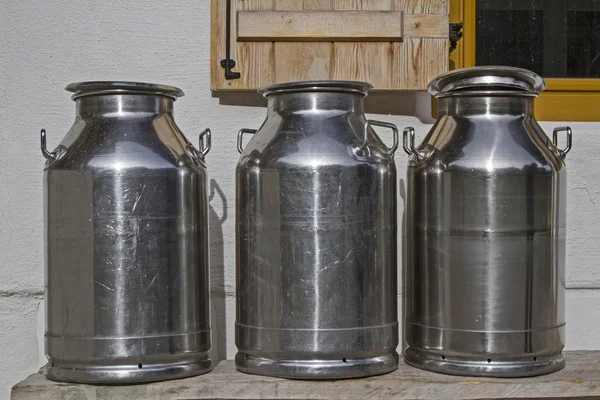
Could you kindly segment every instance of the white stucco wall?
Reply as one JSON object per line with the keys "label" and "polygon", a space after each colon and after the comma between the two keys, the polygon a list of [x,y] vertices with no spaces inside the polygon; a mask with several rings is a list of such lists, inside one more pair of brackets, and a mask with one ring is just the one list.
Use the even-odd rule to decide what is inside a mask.
{"label": "white stucco wall", "polygon": [[[208,159],[210,176],[222,191],[223,199],[217,192],[211,200],[212,266],[216,327],[221,328],[217,348],[220,356],[230,358],[235,354],[233,326],[235,316],[234,241],[234,171],[238,156],[235,143],[237,130],[242,127],[259,127],[266,110],[259,107],[221,105],[209,90],[209,0],[114,0],[94,1],[0,0],[0,360],[0,398],[7,398],[11,386],[43,365],[43,281],[42,158],[39,148],[39,129],[45,127],[48,132],[49,147],[55,147],[70,126],[74,117],[74,104],[63,88],[67,83],[83,80],[132,80],[172,84],[184,89],[187,95],[175,104],[176,122],[193,142],[202,128],[209,127],[213,130],[213,147]],[[600,124],[571,123],[574,133],[574,146],[569,156],[567,295],[567,349],[600,349],[600,274],[595,273],[600,262],[600,159],[596,156],[600,145]],[[371,96],[370,110],[381,110],[414,116],[369,115],[403,126],[414,125],[421,139],[429,126],[413,115],[428,118],[429,96],[411,94],[393,97]],[[407,159],[400,151],[396,157],[399,176],[404,177]],[[559,123],[542,123],[548,132]]]}

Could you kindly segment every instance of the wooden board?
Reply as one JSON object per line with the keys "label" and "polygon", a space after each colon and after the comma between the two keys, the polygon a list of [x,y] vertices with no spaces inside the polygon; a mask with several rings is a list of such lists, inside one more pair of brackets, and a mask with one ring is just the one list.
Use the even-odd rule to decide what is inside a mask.
{"label": "wooden board", "polygon": [[[440,74],[449,70],[449,56],[443,55],[448,51],[450,44],[448,39],[433,39],[407,38],[401,43],[392,43],[392,70],[397,71],[393,78],[392,87],[401,87],[406,90],[419,90],[427,87],[428,83]],[[408,14],[438,14],[449,15],[450,0],[433,1],[411,0],[393,0],[394,10],[401,10]]]}
{"label": "wooden board", "polygon": [[531,378],[515,378],[507,379],[460,377],[437,374],[413,368],[402,362],[398,370],[389,374],[370,378],[332,381],[299,381],[248,375],[236,371],[233,361],[223,361],[211,373],[197,377],[180,380],[141,385],[119,386],[95,386],[50,382],[40,374],[33,374],[12,388],[12,400],[89,399],[99,400],[110,399],[220,399],[303,399],[381,399],[507,399],[511,398],[544,399],[571,398],[600,399],[600,351],[585,352],[567,352],[567,365],[565,369],[552,374]]}
{"label": "wooden board", "polygon": [[447,14],[403,14],[403,38],[433,38],[444,39],[449,37],[449,19]]}
{"label": "wooden board", "polygon": [[403,34],[403,19],[402,12],[378,11],[371,12],[353,11],[342,12],[330,11],[239,11],[237,15],[237,41],[302,41],[306,42],[325,41],[377,41],[384,42],[401,41]]}
{"label": "wooden board", "polygon": [[[236,63],[234,70],[241,73],[241,79],[225,80],[224,71],[219,62],[226,57],[225,46],[226,33],[225,29],[226,13],[226,0],[211,0],[211,90],[253,90],[274,83],[274,72],[273,68],[274,60],[273,43],[269,42],[249,43],[239,43],[235,40],[236,34],[236,25],[232,20],[231,45],[231,57]],[[273,8],[273,0],[232,0],[232,15],[235,15],[235,10],[269,10]]]}
{"label": "wooden board", "polygon": [[[334,43],[335,66],[333,79],[363,81],[371,83],[375,89],[386,90],[392,89],[391,83],[393,74],[391,59],[392,59],[391,47],[391,43],[367,43],[358,41],[350,43]],[[338,10],[354,10],[371,11],[392,10],[392,4],[391,0],[335,0],[335,8]]]}
{"label": "wooden board", "polygon": [[280,62],[275,65],[276,70],[275,74],[277,82],[286,82],[316,80],[330,80],[331,58],[332,43],[296,43],[298,44],[276,42],[275,45],[275,53],[278,60],[294,60],[294,62]]}
{"label": "wooden board", "polygon": [[[225,14],[226,0],[211,0],[212,7],[211,32],[211,89],[216,91],[229,90],[255,90],[268,84],[304,80],[316,80],[325,79],[366,81],[373,84],[375,90],[425,90],[428,82],[438,75],[447,71],[449,66],[448,15],[449,11],[448,0],[230,0],[232,5],[232,58],[237,62],[233,70],[241,73],[241,79],[226,80],[220,62],[225,56]],[[306,12],[384,12],[394,17],[387,17],[392,23],[383,24],[378,20],[365,21],[358,25],[346,23],[336,27],[338,36],[324,37],[314,37],[319,25],[307,17],[291,31],[272,21],[253,22],[247,12],[263,12],[252,15],[267,17],[286,15],[285,11],[301,12],[304,17]],[[399,25],[396,16],[404,13],[402,31],[403,41],[396,43]],[[241,39],[255,41],[238,41],[238,24],[236,18],[239,12],[242,17],[240,23]],[[391,36],[383,42],[366,41],[382,35]],[[360,38],[347,38],[357,32]],[[274,34],[274,38],[266,39],[270,32]],[[312,40],[304,42],[294,42],[302,36],[301,40]],[[343,16],[335,16],[335,20],[342,20]],[[310,28],[308,34],[304,30],[308,24]]]}
{"label": "wooden board", "polygon": [[[281,60],[275,64],[275,78],[276,82],[286,82],[316,80],[327,80],[331,79],[332,42],[326,42],[298,43],[296,42],[277,42],[274,44],[276,60]],[[333,10],[333,0],[278,0],[275,6],[275,10]],[[292,60],[290,63],[285,60]]]}
{"label": "wooden board", "polygon": [[344,11],[237,11],[237,41],[300,41],[304,42],[333,41],[354,41],[395,42],[400,41],[405,37],[430,38],[444,38],[448,36],[448,16],[441,14],[409,14],[405,15],[400,11]]}

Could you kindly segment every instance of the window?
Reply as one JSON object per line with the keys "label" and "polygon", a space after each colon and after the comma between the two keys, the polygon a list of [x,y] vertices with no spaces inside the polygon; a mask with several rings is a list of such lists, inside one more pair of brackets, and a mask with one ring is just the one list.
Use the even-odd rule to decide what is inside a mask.
{"label": "window", "polygon": [[535,112],[537,120],[566,121],[600,121],[600,0],[451,0],[450,22],[464,22],[464,36],[458,43],[457,49],[451,54],[450,69],[483,65],[507,65],[529,69],[543,76],[548,84],[546,90],[536,101]]}

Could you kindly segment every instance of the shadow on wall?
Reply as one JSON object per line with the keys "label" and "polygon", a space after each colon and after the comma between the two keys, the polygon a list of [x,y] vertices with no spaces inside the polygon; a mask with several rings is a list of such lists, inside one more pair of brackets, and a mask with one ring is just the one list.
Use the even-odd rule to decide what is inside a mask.
{"label": "shadow on wall", "polygon": [[[212,310],[211,325],[212,325],[213,347],[212,356],[214,362],[226,359],[227,350],[226,347],[226,308],[225,301],[226,297],[225,288],[224,263],[224,243],[223,230],[222,226],[227,219],[227,199],[215,179],[210,179],[209,205],[210,249],[210,270]],[[219,214],[213,206],[213,200],[215,200],[215,196],[219,196],[214,203],[220,211]],[[214,339],[216,333],[217,340]]]}
{"label": "shadow on wall", "polygon": [[[430,106],[430,98],[428,94],[413,92],[396,92],[374,91],[368,94],[365,101],[365,113],[375,114],[413,116],[418,118],[425,123],[431,123]],[[251,107],[267,107],[267,100],[254,91],[213,91],[212,96],[219,99],[219,104],[223,105],[227,105]]]}

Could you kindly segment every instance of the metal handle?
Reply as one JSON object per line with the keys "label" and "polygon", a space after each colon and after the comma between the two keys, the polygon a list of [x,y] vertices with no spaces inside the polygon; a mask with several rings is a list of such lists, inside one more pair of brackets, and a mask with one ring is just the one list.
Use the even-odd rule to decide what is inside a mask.
{"label": "metal handle", "polygon": [[399,142],[399,132],[397,127],[395,124],[374,120],[366,120],[364,126],[364,133],[363,142],[354,150],[357,152],[362,152],[366,147],[368,143],[368,131],[369,125],[383,127],[391,129],[393,133],[393,144],[391,148],[388,148],[388,155],[393,156],[398,148]]}
{"label": "metal handle", "polygon": [[237,143],[237,148],[239,153],[241,154],[243,151],[242,138],[244,133],[255,134],[256,134],[257,130],[253,129],[243,128],[238,132]]}
{"label": "metal handle", "polygon": [[413,154],[415,150],[415,144],[414,146],[415,138],[415,129],[412,127],[406,127],[403,131],[403,148],[406,154],[410,155],[409,156]]}
{"label": "metal handle", "polygon": [[[570,150],[572,146],[572,131],[570,127],[566,126],[562,127],[558,127],[553,130],[553,143],[555,147],[557,147],[560,157],[564,159],[566,155]],[[566,146],[563,150],[558,149],[558,132],[562,132],[560,131],[566,131],[567,135],[567,148]]]}
{"label": "metal handle", "polygon": [[47,150],[46,137],[46,131],[45,129],[41,129],[41,151],[44,157],[48,160],[53,161],[56,159],[56,155],[54,152],[50,152]]}
{"label": "metal handle", "polygon": [[211,149],[211,131],[208,127],[207,129],[200,133],[199,138],[200,153],[201,153],[203,157],[207,155]]}
{"label": "metal handle", "polygon": [[415,129],[412,127],[407,127],[403,129],[403,148],[405,152],[409,155],[414,155],[420,161],[425,155],[417,149],[415,145]]}

